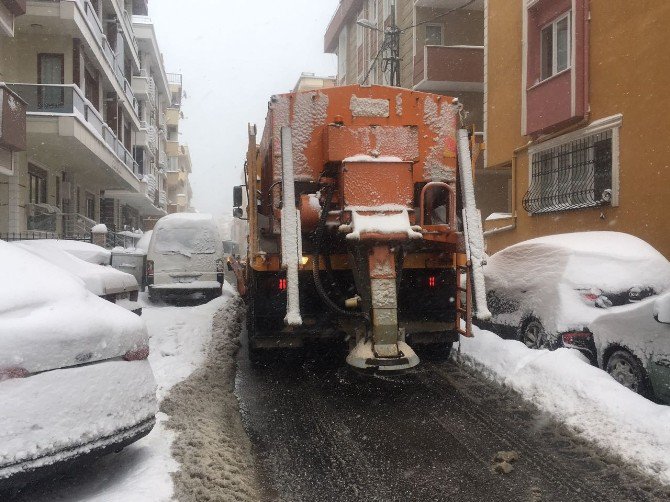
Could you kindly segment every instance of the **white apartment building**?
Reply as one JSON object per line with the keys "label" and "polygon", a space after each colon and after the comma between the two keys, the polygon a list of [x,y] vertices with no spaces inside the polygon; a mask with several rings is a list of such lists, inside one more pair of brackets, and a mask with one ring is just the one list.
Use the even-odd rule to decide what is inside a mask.
{"label": "white apartment building", "polygon": [[153,30],[149,22],[135,23],[133,14],[146,19],[148,0],[27,0],[25,13],[14,22],[14,38],[5,39],[0,49],[0,79],[27,104],[27,151],[12,153],[11,168],[0,171],[0,234],[31,231],[74,235],[87,233],[95,223],[104,222],[115,231],[126,227],[141,228],[144,217],[166,215],[165,186],[165,179],[160,172],[160,143],[152,140],[151,125],[155,127],[169,98],[167,80]]}

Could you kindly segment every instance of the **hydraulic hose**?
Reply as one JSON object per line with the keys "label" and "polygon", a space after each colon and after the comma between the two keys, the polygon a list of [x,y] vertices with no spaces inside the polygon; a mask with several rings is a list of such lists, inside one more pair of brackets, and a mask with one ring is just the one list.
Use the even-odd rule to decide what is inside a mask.
{"label": "hydraulic hose", "polygon": [[326,189],[325,203],[316,229],[315,236],[316,251],[312,268],[314,284],[317,292],[324,303],[333,313],[348,317],[357,317],[369,322],[369,316],[362,312],[349,311],[337,305],[328,295],[323,286],[320,275],[320,255],[322,251],[324,234],[327,220],[334,193],[334,186],[330,185]]}

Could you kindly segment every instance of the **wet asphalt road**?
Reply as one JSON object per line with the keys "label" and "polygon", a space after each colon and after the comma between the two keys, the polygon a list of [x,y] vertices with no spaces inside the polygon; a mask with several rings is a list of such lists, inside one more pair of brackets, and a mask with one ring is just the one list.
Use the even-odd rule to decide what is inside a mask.
{"label": "wet asphalt road", "polygon": [[[514,394],[453,363],[424,362],[415,370],[400,376],[358,374],[344,363],[344,350],[324,349],[277,353],[277,358],[264,366],[250,365],[244,345],[240,353],[236,389],[245,426],[253,444],[266,500],[299,501],[627,501],[670,500],[670,491],[599,454]],[[499,474],[492,471],[492,457],[501,450],[515,450],[520,457],[511,474]]]}

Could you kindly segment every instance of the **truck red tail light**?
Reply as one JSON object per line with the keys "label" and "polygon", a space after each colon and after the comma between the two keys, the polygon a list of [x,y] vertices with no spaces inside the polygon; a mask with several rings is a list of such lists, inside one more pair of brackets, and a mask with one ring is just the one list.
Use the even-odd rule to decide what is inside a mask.
{"label": "truck red tail light", "polygon": [[148,346],[142,346],[138,348],[128,351],[123,357],[124,360],[129,361],[134,361],[145,360],[148,358],[150,350]]}
{"label": "truck red tail light", "polygon": [[428,285],[430,288],[434,288],[436,285],[436,277],[434,276],[430,276],[428,280]]}
{"label": "truck red tail light", "polygon": [[280,278],[278,282],[278,289],[281,291],[285,291],[287,288],[287,279],[283,278]]}
{"label": "truck red tail light", "polygon": [[11,379],[22,378],[27,378],[30,374],[25,368],[17,367],[8,367],[6,368],[0,368],[0,382]]}

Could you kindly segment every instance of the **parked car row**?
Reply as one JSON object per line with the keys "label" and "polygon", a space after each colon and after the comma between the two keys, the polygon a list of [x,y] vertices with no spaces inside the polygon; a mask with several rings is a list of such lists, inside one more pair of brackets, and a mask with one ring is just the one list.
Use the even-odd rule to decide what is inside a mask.
{"label": "parked car row", "polygon": [[605,370],[621,384],[640,394],[670,403],[670,285],[670,262],[646,242],[630,235],[614,232],[583,232],[537,238],[508,247],[490,257],[485,268],[488,300],[493,319],[485,325],[505,337],[517,339],[532,348],[550,348],[567,347],[579,350],[594,364]]}
{"label": "parked car row", "polygon": [[[58,244],[33,242],[29,245],[0,242],[0,274],[8,287],[0,288],[0,400],[3,410],[0,417],[0,492],[85,459],[118,450],[149,433],[154,426],[157,404],[155,395],[156,385],[148,360],[149,346],[147,329],[140,317],[110,301],[110,288],[137,288],[137,284],[110,272],[107,267],[79,260],[80,274],[73,273],[73,263],[58,253]],[[91,260],[98,250],[76,245],[79,250],[89,252]],[[82,264],[106,269],[101,275]]]}

